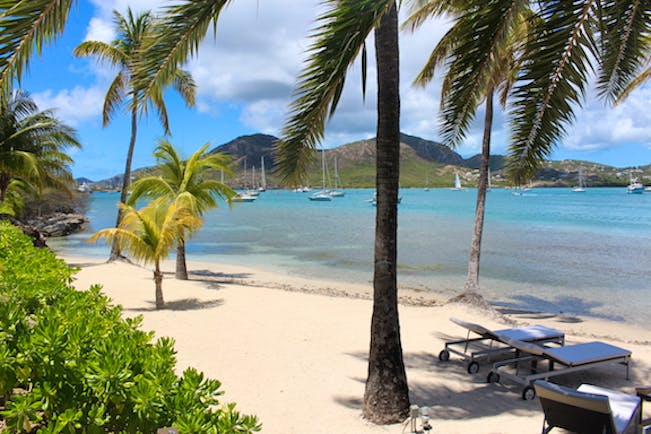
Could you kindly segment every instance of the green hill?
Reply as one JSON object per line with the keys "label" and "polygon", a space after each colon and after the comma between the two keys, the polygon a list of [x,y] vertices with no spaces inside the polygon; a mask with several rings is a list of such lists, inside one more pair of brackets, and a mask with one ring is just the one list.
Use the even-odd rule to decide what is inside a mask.
{"label": "green hill", "polygon": [[[479,174],[480,155],[464,158],[453,150],[440,143],[401,133],[400,183],[402,188],[423,187],[453,187],[454,174],[458,173],[464,186],[476,186]],[[244,188],[260,184],[262,159],[264,159],[266,178],[268,188],[288,188],[294,186],[283,186],[275,173],[274,145],[279,138],[263,134],[253,134],[240,137],[212,149],[211,153],[218,152],[231,155],[233,174],[225,178],[225,182],[234,188]],[[586,161],[565,160],[545,162],[532,183],[537,186],[552,186],[567,187],[577,184],[579,168],[583,173],[587,186],[623,186],[628,184],[630,172],[646,185],[651,184],[651,164],[637,168],[618,168]],[[375,186],[375,139],[367,139],[346,144],[325,151],[327,170],[327,184],[331,186],[334,175],[333,171],[335,157],[337,161],[340,182],[344,188],[371,188]],[[490,163],[493,186],[508,185],[502,174],[506,157],[492,154]],[[322,181],[320,151],[315,151],[313,163],[309,169],[306,184],[320,188]],[[109,179],[88,184],[94,189],[116,190],[121,186],[122,176],[117,175]],[[148,167],[134,171],[134,177],[151,172],[154,168]],[[255,183],[252,177],[255,169]]]}

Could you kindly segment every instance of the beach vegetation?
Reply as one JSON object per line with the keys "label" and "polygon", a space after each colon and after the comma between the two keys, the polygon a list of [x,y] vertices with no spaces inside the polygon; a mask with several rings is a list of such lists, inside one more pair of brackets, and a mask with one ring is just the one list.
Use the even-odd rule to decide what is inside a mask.
{"label": "beach vegetation", "polygon": [[377,194],[373,285],[374,289],[368,369],[362,412],[364,417],[375,423],[384,424],[400,422],[407,417],[410,404],[401,343],[397,300],[397,213],[399,182],[400,128],[399,62],[398,47],[398,19],[397,6],[394,0],[333,0],[325,2],[326,9],[317,20],[318,26],[313,32],[313,41],[308,51],[308,61],[299,77],[289,117],[283,130],[283,136],[276,146],[277,166],[287,185],[303,185],[306,169],[314,158],[316,146],[323,138],[326,120],[335,113],[350,65],[361,55],[364,95],[366,78],[366,38],[373,30],[375,37],[377,84],[376,190]]}
{"label": "beach vegetation", "polygon": [[[163,198],[170,202],[185,203],[190,214],[200,217],[208,210],[218,206],[217,198],[230,203],[231,198],[237,193],[228,186],[212,177],[216,172],[222,170],[226,173],[230,173],[229,158],[225,155],[217,153],[208,154],[209,143],[202,146],[186,160],[181,157],[173,145],[167,139],[161,139],[154,153],[158,163],[156,174],[140,178],[132,184],[128,198],[128,204],[134,207],[139,199],[144,198],[150,199]],[[186,260],[185,242],[190,233],[182,232],[177,239],[176,260],[176,279],[188,280]]]}
{"label": "beach vegetation", "polygon": [[466,137],[470,123],[483,99],[485,104],[484,123],[476,205],[467,276],[462,295],[477,299],[480,291],[479,278],[481,246],[489,178],[491,136],[493,121],[493,102],[495,93],[499,93],[499,102],[505,109],[509,94],[521,67],[520,57],[530,32],[530,24],[537,18],[526,2],[516,2],[516,7],[494,11],[508,15],[502,28],[498,29],[492,38],[485,40],[479,49],[488,54],[483,60],[483,69],[474,75],[466,74],[475,58],[468,56],[467,47],[472,45],[473,41],[469,40],[469,28],[483,25],[476,17],[466,1],[455,2],[436,0],[429,0],[420,4],[404,24],[413,31],[429,18],[446,16],[454,18],[453,25],[435,46],[427,62],[414,81],[415,85],[424,87],[432,81],[438,68],[444,67],[445,71],[441,92],[441,132],[447,145],[454,149]]}
{"label": "beach vegetation", "polygon": [[101,238],[109,242],[117,242],[121,251],[127,251],[136,261],[154,265],[153,276],[155,284],[155,305],[158,310],[165,307],[162,288],[163,276],[161,268],[161,261],[166,258],[178,239],[185,233],[196,229],[201,226],[202,220],[191,212],[190,198],[186,196],[180,196],[171,201],[163,197],[153,200],[139,210],[129,205],[120,204],[123,213],[123,217],[118,228],[109,228],[98,231],[90,237],[89,242],[95,242]]}
{"label": "beach vegetation", "polygon": [[[166,134],[170,134],[169,120],[163,96],[164,89],[171,86],[177,91],[188,106],[194,105],[195,90],[196,86],[190,74],[185,70],[178,68],[163,81],[155,85],[146,96],[136,89],[133,82],[134,70],[141,57],[147,54],[140,48],[155,26],[155,21],[151,12],[145,12],[135,15],[129,7],[125,17],[114,10],[114,20],[118,35],[116,39],[110,43],[99,41],[85,41],[75,48],[73,52],[76,56],[89,56],[97,58],[99,61],[120,68],[107,91],[102,112],[104,126],[108,125],[118,109],[127,101],[131,119],[131,130],[122,183],[120,203],[126,203],[128,191],[131,181],[131,167],[136,142],[138,121],[139,116],[148,112],[150,105],[155,109]],[[119,243],[115,242],[112,244],[110,260],[117,260],[120,256]],[[117,217],[116,227],[119,227],[123,214],[120,208]]]}
{"label": "beach vegetation", "polygon": [[62,191],[69,191],[74,183],[69,167],[73,159],[65,152],[70,148],[80,148],[81,146],[76,136],[76,131],[56,118],[52,110],[40,110],[29,94],[21,90],[16,90],[8,98],[0,99],[0,207],[8,214],[16,215],[23,207],[25,200],[40,193],[45,187],[52,187]]}
{"label": "beach vegetation", "polygon": [[239,413],[234,404],[222,402],[221,382],[206,377],[193,368],[186,368],[180,376],[175,373],[176,360],[173,340],[164,337],[154,340],[154,333],[141,330],[142,316],[123,320],[121,307],[113,305],[96,285],[84,291],[77,291],[71,285],[75,271],[47,249],[33,248],[31,240],[14,227],[2,221],[0,225],[0,346],[0,424],[7,433],[47,433],[154,432],[159,428],[173,426],[180,432],[207,433],[251,433],[260,429],[257,418]]}

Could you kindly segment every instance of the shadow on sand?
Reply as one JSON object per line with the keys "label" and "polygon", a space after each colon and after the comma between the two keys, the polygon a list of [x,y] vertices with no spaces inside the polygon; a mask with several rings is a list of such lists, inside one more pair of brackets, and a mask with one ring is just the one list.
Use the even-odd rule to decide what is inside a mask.
{"label": "shadow on sand", "polygon": [[[166,302],[164,308],[159,310],[183,311],[198,310],[211,308],[216,306],[220,306],[224,303],[222,299],[214,300],[199,300],[195,298],[186,298],[188,299],[175,300]],[[157,310],[153,301],[148,301],[149,307],[133,308],[124,308],[124,311],[139,312],[152,312]]]}
{"label": "shadow on sand", "polygon": [[[408,376],[418,377],[420,381],[409,381],[409,391],[411,404],[430,407],[430,416],[435,420],[475,419],[503,414],[510,414],[525,417],[539,417],[541,422],[543,417],[538,399],[526,401],[521,398],[522,386],[513,382],[495,383],[488,384],[485,380],[493,365],[484,362],[478,374],[473,375],[467,374],[465,362],[459,358],[444,362],[439,361],[437,356],[428,352],[404,353],[404,361]],[[626,380],[624,367],[618,364],[597,366],[593,369],[552,377],[551,381],[568,387],[575,388],[584,383],[597,385],[633,394],[636,386],[647,384],[651,369],[650,364],[633,359],[630,380]],[[335,402],[345,407],[361,411],[363,396],[339,396],[334,398]],[[367,361],[367,354],[357,353],[349,355]],[[463,383],[457,388],[450,387],[449,383]],[[356,378],[354,380],[364,384],[366,379]],[[415,371],[420,371],[414,376]]]}
{"label": "shadow on sand", "polygon": [[[610,315],[600,312],[595,312],[595,309],[603,306],[603,303],[584,300],[578,297],[570,296],[560,296],[556,297],[552,300],[547,300],[537,297],[529,295],[521,295],[512,297],[512,301],[506,302],[492,303],[501,313],[514,314],[526,318],[542,318],[546,317],[557,316],[560,322],[577,322],[581,321],[575,316],[585,316],[605,319],[612,321],[624,321],[623,317],[615,315]],[[563,312],[564,307],[571,306],[571,312]],[[552,313],[557,311],[557,315]]]}

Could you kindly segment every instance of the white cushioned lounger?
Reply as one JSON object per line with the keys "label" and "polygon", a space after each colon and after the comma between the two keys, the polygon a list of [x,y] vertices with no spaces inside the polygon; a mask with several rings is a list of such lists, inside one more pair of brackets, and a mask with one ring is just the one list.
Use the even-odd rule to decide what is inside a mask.
{"label": "white cushioned lounger", "polygon": [[[555,376],[586,369],[603,364],[618,363],[625,365],[626,369],[626,376],[628,380],[631,355],[631,351],[599,341],[590,342],[551,348],[536,345],[516,340],[507,340],[506,343],[514,348],[520,353],[516,358],[495,363],[487,378],[487,382],[497,382],[503,377],[524,385],[523,399],[533,399],[535,394],[532,384],[535,380],[549,378]],[[548,369],[538,373],[539,361],[548,361]],[[532,365],[526,366],[526,374],[520,374],[521,362],[532,362]],[[515,366],[515,373],[509,372],[505,369]],[[530,372],[533,365],[534,372]]]}
{"label": "white cushioned lounger", "polygon": [[[563,346],[565,336],[562,331],[540,325],[533,325],[514,328],[495,330],[490,330],[478,324],[468,322],[452,317],[451,321],[467,330],[466,339],[450,341],[445,343],[445,347],[439,354],[439,360],[447,361],[452,353],[461,356],[468,364],[467,369],[468,373],[476,373],[479,369],[479,360],[500,354],[512,352],[513,348],[508,345],[506,341],[514,339],[525,342],[546,343],[552,343]],[[471,332],[479,336],[471,338]],[[462,349],[454,348],[461,345]]]}

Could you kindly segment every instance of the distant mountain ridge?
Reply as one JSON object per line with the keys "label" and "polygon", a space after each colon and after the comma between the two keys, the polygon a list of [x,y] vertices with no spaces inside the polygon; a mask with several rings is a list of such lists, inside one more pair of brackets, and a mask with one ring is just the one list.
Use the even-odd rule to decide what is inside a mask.
{"label": "distant mountain ridge", "polygon": [[[419,186],[450,186],[455,173],[459,173],[465,185],[474,185],[478,176],[477,172],[482,158],[479,154],[465,158],[447,146],[441,143],[401,133],[401,183],[402,187]],[[242,188],[254,182],[250,168],[255,167],[259,170],[261,166],[261,158],[264,157],[267,178],[272,189],[281,187],[279,179],[272,174],[275,168],[274,155],[274,145],[280,139],[271,135],[258,133],[238,137],[228,142],[210,149],[209,153],[223,153],[231,156],[234,175],[226,182],[235,188]],[[626,170],[584,161],[566,160],[559,162],[551,161],[545,163],[535,180],[544,185],[561,186],[571,185],[576,182],[579,166],[583,169],[588,185],[622,185],[628,181],[628,174]],[[332,171],[332,159],[337,158],[341,179],[350,187],[372,187],[374,183],[375,157],[375,138],[345,144],[325,151]],[[122,175],[116,175],[105,180],[93,182],[85,178],[77,180],[95,190],[115,190],[121,187]],[[491,155],[490,168],[493,175],[499,182],[506,157],[502,155]],[[315,159],[314,170],[310,170],[309,182],[313,185],[319,185],[321,175],[320,166]],[[643,183],[651,183],[651,164],[637,169]],[[154,167],[146,167],[132,171],[135,178],[146,172],[151,172]],[[245,162],[248,170],[247,177],[243,174]]]}

